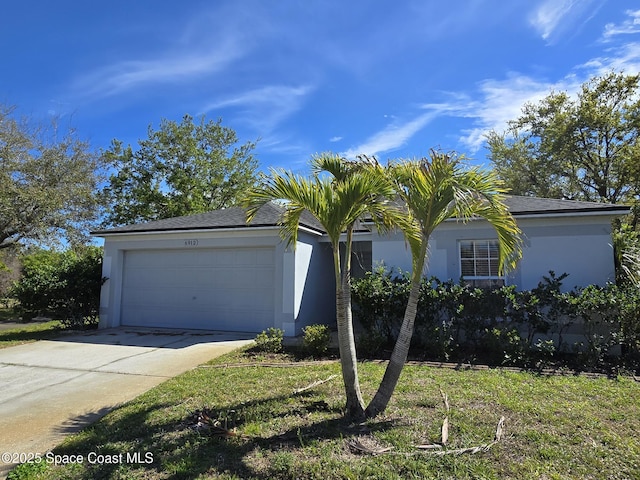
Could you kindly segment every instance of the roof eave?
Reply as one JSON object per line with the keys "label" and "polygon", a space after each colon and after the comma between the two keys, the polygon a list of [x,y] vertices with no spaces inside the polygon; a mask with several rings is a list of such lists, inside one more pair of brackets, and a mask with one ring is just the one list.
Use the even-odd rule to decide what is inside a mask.
{"label": "roof eave", "polygon": [[[614,217],[630,214],[631,210],[630,208],[620,208],[613,209],[612,208],[595,210],[594,209],[574,210],[541,211],[512,212],[512,216],[517,219],[522,218],[546,218],[569,217],[607,216]],[[452,217],[444,221],[449,222],[459,222],[462,220],[456,217]],[[483,220],[483,217],[473,217],[469,220]]]}
{"label": "roof eave", "polygon": [[560,210],[552,211],[538,211],[518,212],[511,214],[517,218],[533,218],[556,217],[573,217],[596,216],[613,216],[611,217],[626,215],[632,211],[629,207],[624,208],[590,209]]}
{"label": "roof eave", "polygon": [[[225,227],[173,228],[169,229],[128,230],[123,231],[121,230],[113,231],[109,230],[95,231],[90,232],[90,235],[102,238],[110,236],[165,234],[178,233],[192,233],[215,232],[245,231],[266,230],[279,230],[281,227],[274,225],[249,225],[247,226]],[[309,227],[301,225],[300,229],[308,233],[322,236],[324,232],[319,231]]]}

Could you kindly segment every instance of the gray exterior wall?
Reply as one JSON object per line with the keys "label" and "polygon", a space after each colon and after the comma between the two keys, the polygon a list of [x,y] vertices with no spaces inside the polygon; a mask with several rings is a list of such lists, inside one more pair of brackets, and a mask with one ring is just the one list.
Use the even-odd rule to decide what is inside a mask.
{"label": "gray exterior wall", "polygon": [[[517,269],[506,278],[506,283],[524,290],[534,288],[551,269],[557,274],[568,273],[563,286],[568,290],[576,286],[585,286],[591,284],[601,285],[615,278],[614,261],[611,234],[611,222],[613,217],[609,215],[559,216],[516,218],[524,236],[523,257]],[[426,275],[435,276],[442,280],[452,279],[457,281],[461,276],[459,259],[458,242],[465,239],[483,240],[497,238],[493,230],[486,221],[476,220],[465,224],[453,221],[446,222],[436,229],[429,244],[429,260]],[[400,233],[383,236],[373,233],[372,252],[373,265],[382,264],[407,271],[411,271],[411,254]]]}
{"label": "gray exterior wall", "polygon": [[100,308],[100,328],[120,327],[124,262],[125,252],[137,250],[166,250],[169,255],[171,251],[189,249],[194,251],[215,248],[262,247],[273,247],[275,251],[274,288],[275,292],[274,311],[274,327],[283,329],[288,337],[299,334],[303,326],[326,320],[326,312],[335,311],[333,281],[330,274],[332,266],[330,252],[328,259],[326,244],[319,243],[319,235],[301,232],[295,251],[285,249],[285,245],[280,239],[277,228],[253,228],[184,232],[162,232],[109,235],[105,236],[103,274],[107,279],[102,288]]}
{"label": "gray exterior wall", "polygon": [[[177,251],[220,248],[263,247],[273,248],[275,258],[274,277],[273,327],[284,329],[286,336],[300,335],[304,326],[316,323],[335,324],[335,285],[331,247],[327,239],[311,231],[300,231],[296,249],[286,249],[279,236],[278,227],[251,227],[193,231],[180,231],[105,235],[103,275],[108,278],[102,288],[100,310],[100,328],[118,327],[121,323],[125,253],[138,250]],[[506,278],[506,283],[515,285],[520,289],[533,289],[551,269],[557,274],[568,273],[569,277],[564,282],[565,289],[592,284],[601,285],[615,278],[611,231],[612,214],[574,215],[518,217],[518,223],[524,234],[523,258],[517,269]],[[433,275],[443,280],[460,278],[458,242],[465,239],[483,240],[496,238],[494,231],[486,222],[477,220],[468,223],[446,222],[438,228],[431,239],[427,275]],[[407,271],[411,270],[411,255],[401,234],[397,233],[380,236],[375,232],[358,237],[357,259],[364,267],[370,257],[373,265],[380,263]]]}
{"label": "gray exterior wall", "polygon": [[294,313],[295,327],[295,335],[301,335],[303,327],[314,324],[335,324],[336,313],[335,306],[335,283],[331,245],[301,234],[296,251],[296,264],[295,273],[296,277],[295,296],[296,296]]}

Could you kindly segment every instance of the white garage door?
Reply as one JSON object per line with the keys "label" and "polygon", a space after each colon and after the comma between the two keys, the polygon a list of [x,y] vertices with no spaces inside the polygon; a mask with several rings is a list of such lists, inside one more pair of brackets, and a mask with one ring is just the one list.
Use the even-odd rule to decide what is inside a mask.
{"label": "white garage door", "polygon": [[210,249],[126,251],[124,259],[121,324],[131,326],[206,329],[251,332],[258,332],[274,325],[274,248],[224,248]]}

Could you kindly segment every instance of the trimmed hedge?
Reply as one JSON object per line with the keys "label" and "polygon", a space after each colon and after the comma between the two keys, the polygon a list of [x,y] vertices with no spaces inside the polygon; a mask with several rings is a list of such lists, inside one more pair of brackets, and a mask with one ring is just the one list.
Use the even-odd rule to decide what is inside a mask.
{"label": "trimmed hedge", "polygon": [[[636,368],[640,363],[640,292],[634,288],[609,284],[603,287],[591,286],[566,292],[561,291],[562,282],[569,275],[550,272],[533,290],[517,291],[513,285],[490,290],[471,287],[465,284],[431,278],[423,279],[412,347],[413,354],[440,361],[482,361],[507,365],[533,367],[546,366],[571,357],[573,364],[599,368],[612,361]],[[360,340],[365,354],[372,342],[392,346],[399,330],[409,294],[410,282],[407,275],[391,273],[381,266],[361,279],[353,279],[354,316],[366,330]]]}

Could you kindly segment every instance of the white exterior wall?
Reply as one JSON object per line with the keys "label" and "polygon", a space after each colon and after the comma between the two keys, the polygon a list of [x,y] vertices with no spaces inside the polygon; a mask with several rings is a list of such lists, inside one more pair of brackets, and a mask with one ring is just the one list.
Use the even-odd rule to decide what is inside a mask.
{"label": "white exterior wall", "polygon": [[[568,290],[576,286],[585,286],[591,284],[601,285],[615,278],[613,251],[611,244],[611,215],[586,215],[527,218],[516,218],[524,236],[523,258],[516,271],[512,272],[506,279],[507,284],[514,284],[520,289],[533,289],[551,269],[558,275],[565,273],[569,274],[562,284]],[[430,241],[428,267],[425,275],[435,276],[442,280],[452,279],[456,282],[460,277],[458,241],[465,239],[494,239],[498,237],[486,221],[476,220],[466,224],[453,221],[446,222],[437,228]],[[373,265],[381,263],[388,267],[395,267],[407,271],[411,270],[411,254],[401,234],[397,233],[381,237],[373,233]]]}
{"label": "white exterior wall", "polygon": [[[273,247],[275,252],[274,287],[275,292],[274,311],[274,327],[283,329],[287,336],[299,334],[302,326],[313,322],[317,316],[315,311],[318,306],[327,302],[325,294],[327,285],[323,275],[323,266],[316,268],[318,263],[323,264],[322,258],[326,246],[318,244],[318,236],[307,233],[301,233],[298,245],[295,251],[287,251],[278,234],[278,228],[254,228],[189,232],[145,233],[105,235],[103,274],[107,279],[102,288],[100,306],[100,328],[118,327],[121,323],[123,274],[125,252],[139,250],[183,250],[188,249],[194,251],[216,248]],[[329,286],[330,299],[333,294],[333,287]],[[329,267],[333,266],[329,257]],[[309,295],[310,290],[318,290]]]}

